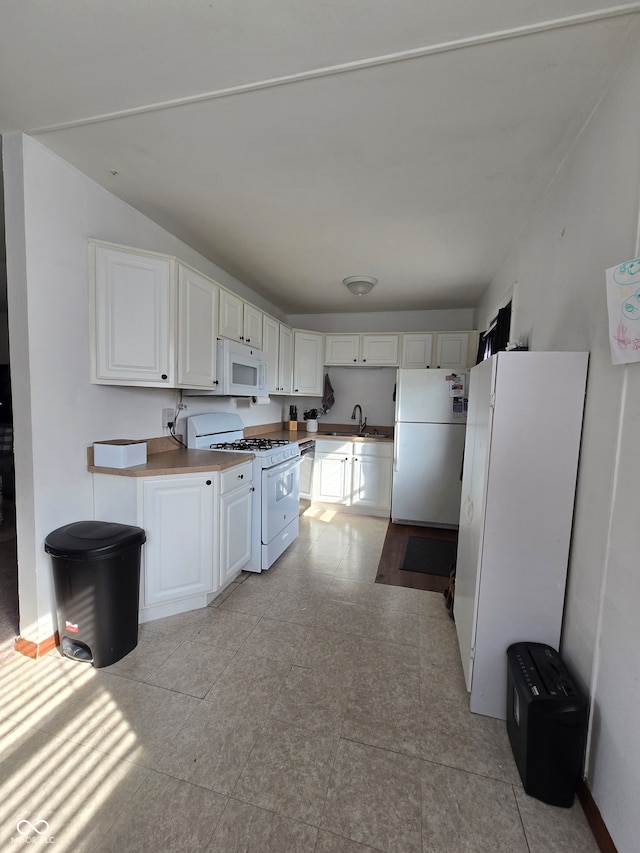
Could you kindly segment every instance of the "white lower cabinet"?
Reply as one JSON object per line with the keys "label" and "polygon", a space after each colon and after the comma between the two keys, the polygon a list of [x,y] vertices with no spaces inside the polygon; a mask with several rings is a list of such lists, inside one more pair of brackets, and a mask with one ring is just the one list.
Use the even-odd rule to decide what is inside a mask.
{"label": "white lower cabinet", "polygon": [[184,598],[209,593],[217,588],[213,550],[215,527],[215,494],[214,476],[190,475],[186,477],[150,478],[143,480],[143,526],[147,533],[144,564],[143,606],[147,608]]}
{"label": "white lower cabinet", "polygon": [[314,502],[334,504],[362,514],[388,515],[390,511],[393,444],[385,442],[364,442],[317,440],[314,463],[312,498]]}
{"label": "white lower cabinet", "polygon": [[220,586],[224,587],[234,579],[251,558],[252,493],[254,489],[252,482],[252,463],[250,462],[222,472],[220,484],[219,537]]}
{"label": "white lower cabinet", "polygon": [[245,464],[224,471],[151,477],[132,477],[94,473],[94,517],[99,520],[135,525],[145,529],[146,542],[142,550],[139,622],[144,622],[206,606],[240,571],[251,556],[250,526],[251,522],[251,464],[247,484],[245,479],[241,489],[229,490],[229,494],[221,495],[221,478],[244,468]]}
{"label": "white lower cabinet", "polygon": [[[354,450],[352,478],[351,505],[358,508],[385,509],[390,510],[392,461],[391,457],[387,458],[376,455],[369,455],[366,450],[360,451],[356,444]],[[367,444],[361,446],[368,448]]]}

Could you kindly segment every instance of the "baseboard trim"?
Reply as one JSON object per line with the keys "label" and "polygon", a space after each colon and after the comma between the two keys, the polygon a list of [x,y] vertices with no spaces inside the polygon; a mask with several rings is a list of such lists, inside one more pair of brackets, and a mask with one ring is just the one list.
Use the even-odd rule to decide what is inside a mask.
{"label": "baseboard trim", "polygon": [[605,823],[587,785],[586,781],[582,780],[578,785],[577,792],[578,798],[595,839],[601,853],[618,853],[617,849],[609,833]]}
{"label": "baseboard trim", "polygon": [[38,659],[42,657],[59,645],[59,636],[57,632],[54,635],[39,643],[32,642],[19,637],[15,644],[15,651],[33,659]]}

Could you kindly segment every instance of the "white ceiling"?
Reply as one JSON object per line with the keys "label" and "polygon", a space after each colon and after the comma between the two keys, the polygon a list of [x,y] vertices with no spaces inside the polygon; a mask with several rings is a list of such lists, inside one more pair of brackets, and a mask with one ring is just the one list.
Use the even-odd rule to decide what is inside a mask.
{"label": "white ceiling", "polygon": [[[473,306],[503,260],[535,201],[546,187],[640,31],[640,2],[622,5],[602,0],[344,0],[91,0],[4,0],[0,9],[0,132],[28,132],[98,182],[289,313],[408,310]],[[341,280],[354,274],[376,275],[380,282],[367,297],[352,297]]]}

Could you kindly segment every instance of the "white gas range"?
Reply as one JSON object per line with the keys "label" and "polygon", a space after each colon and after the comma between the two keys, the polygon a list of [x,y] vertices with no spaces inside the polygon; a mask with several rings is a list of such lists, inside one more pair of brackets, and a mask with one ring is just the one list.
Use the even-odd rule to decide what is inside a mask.
{"label": "white gas range", "polygon": [[195,449],[209,449],[225,452],[249,452],[254,454],[253,467],[252,536],[252,557],[244,570],[259,572],[267,570],[297,537],[299,530],[299,472],[301,457],[298,443],[282,439],[244,438],[242,421],[239,415],[231,413],[210,413],[192,416],[187,419],[187,447]]}

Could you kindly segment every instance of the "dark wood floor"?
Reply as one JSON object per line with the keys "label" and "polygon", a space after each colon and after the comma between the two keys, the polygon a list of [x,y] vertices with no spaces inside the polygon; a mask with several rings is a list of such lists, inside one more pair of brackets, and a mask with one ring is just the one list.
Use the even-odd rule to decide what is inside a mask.
{"label": "dark wood floor", "polygon": [[390,521],[378,567],[376,582],[390,585],[441,592],[448,586],[449,578],[416,572],[405,571],[400,568],[405,550],[408,537],[415,536],[452,541],[457,541],[457,530],[397,524]]}

